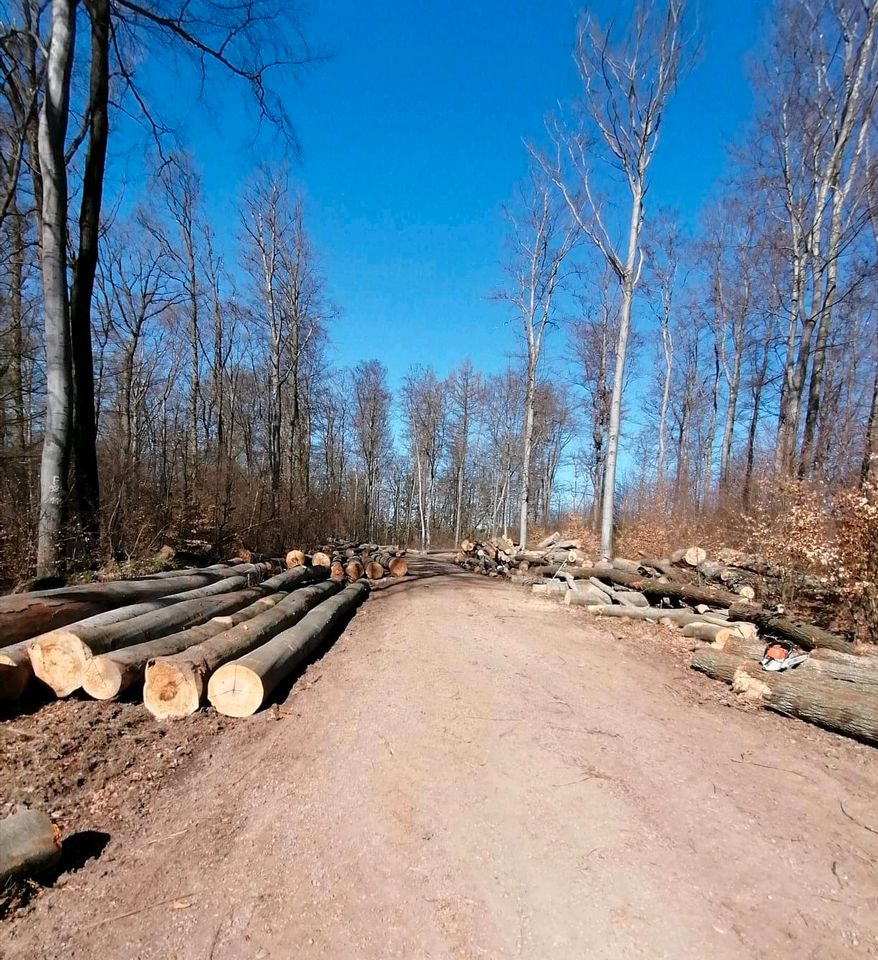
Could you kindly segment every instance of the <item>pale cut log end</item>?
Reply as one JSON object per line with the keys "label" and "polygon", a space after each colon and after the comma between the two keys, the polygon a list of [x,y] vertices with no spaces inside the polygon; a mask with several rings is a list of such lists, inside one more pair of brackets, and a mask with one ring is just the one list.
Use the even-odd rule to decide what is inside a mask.
{"label": "pale cut log end", "polygon": [[331,559],[329,555],[319,551],[312,554],[312,566],[317,567],[331,567]]}
{"label": "pale cut log end", "polygon": [[265,696],[262,680],[257,673],[245,666],[233,663],[229,663],[216,670],[209,680],[207,692],[208,700],[218,712],[226,716],[241,718],[253,715],[263,703]]}
{"label": "pale cut log end", "polygon": [[696,567],[707,559],[707,553],[703,548],[697,547],[691,547],[684,552],[683,559],[688,566]]}
{"label": "pale cut log end", "polygon": [[345,569],[346,575],[349,580],[353,582],[360,580],[364,575],[364,569],[362,563],[358,560],[352,560],[346,565]]}
{"label": "pale cut log end", "polygon": [[304,565],[305,559],[305,553],[300,550],[291,550],[286,554],[285,561],[287,569],[292,569],[298,566]]}
{"label": "pale cut log end", "polygon": [[117,696],[122,691],[123,678],[121,669],[109,658],[99,656],[89,658],[83,671],[82,688],[88,695],[98,700],[110,700]]}
{"label": "pale cut log end", "polygon": [[771,689],[766,683],[750,674],[744,669],[738,668],[735,672],[732,682],[732,690],[750,700],[762,701],[769,700],[771,696]]}
{"label": "pale cut log end", "polygon": [[145,672],[144,695],[144,704],[149,712],[158,719],[167,719],[185,717],[197,712],[200,706],[204,688],[203,678],[198,670],[192,669],[183,670],[177,665],[158,659],[148,664]]}
{"label": "pale cut log end", "polygon": [[27,652],[27,648],[22,646],[16,649],[8,648],[0,651],[0,701],[13,701],[19,699],[26,689],[33,674],[32,666]]}
{"label": "pale cut log end", "polygon": [[330,567],[330,578],[334,580],[341,580],[345,578],[345,565],[339,561],[333,561]]}
{"label": "pale cut log end", "polygon": [[58,630],[45,634],[34,642],[28,650],[34,674],[54,691],[57,697],[67,696],[82,686],[82,680],[86,661],[91,655],[85,644],[76,636],[68,631]]}
{"label": "pale cut log end", "polygon": [[379,580],[383,578],[386,572],[382,564],[376,561],[370,561],[365,568],[366,577],[371,580]]}
{"label": "pale cut log end", "polygon": [[389,572],[392,577],[397,579],[405,577],[408,572],[408,565],[406,560],[400,557],[396,557],[391,559],[388,566]]}

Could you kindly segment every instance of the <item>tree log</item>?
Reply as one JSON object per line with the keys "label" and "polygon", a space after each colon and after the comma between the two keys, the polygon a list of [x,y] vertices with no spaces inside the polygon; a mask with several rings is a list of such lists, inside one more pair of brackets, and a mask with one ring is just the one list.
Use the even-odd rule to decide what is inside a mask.
{"label": "tree log", "polygon": [[278,592],[260,598],[229,615],[214,617],[203,624],[156,639],[97,656],[89,658],[84,669],[82,687],[87,694],[98,700],[110,700],[143,679],[147,662],[155,658],[172,655],[208,640],[213,637],[255,617],[273,607],[289,595],[284,592]]}
{"label": "tree log", "polygon": [[365,600],[369,593],[367,584],[359,582],[347,586],[341,593],[322,603],[304,617],[300,622],[250,653],[219,668],[211,677],[208,684],[208,699],[219,712],[227,716],[244,717],[254,714],[283,679],[287,677],[311,655],[325,641],[336,626]]}
{"label": "tree log", "polygon": [[298,567],[269,579],[262,586],[220,595],[191,599],[120,622],[104,624],[75,623],[35,638],[28,650],[34,674],[43,681],[59,696],[65,696],[82,686],[83,670],[91,656],[152,640],[236,610],[277,589],[288,589],[326,575],[326,571]]}
{"label": "tree log", "polygon": [[305,564],[305,554],[303,551],[294,549],[289,551],[286,555],[285,562],[287,569],[291,569]]}
{"label": "tree log", "polygon": [[878,685],[878,656],[843,653],[832,650],[817,648],[811,652],[808,660],[798,669],[817,676],[855,683],[868,684],[874,686]]}
{"label": "tree log", "polygon": [[402,557],[392,557],[388,565],[388,571],[391,577],[398,579],[405,577],[408,572],[408,565],[406,560]]}
{"label": "tree log", "polygon": [[[537,550],[546,550],[552,547],[560,538],[560,532],[556,531],[541,541],[537,546]],[[523,548],[526,544],[521,544]]]}
{"label": "tree log", "polygon": [[32,809],[24,809],[0,821],[0,885],[11,879],[37,875],[57,863],[61,855],[60,831],[43,811]]}
{"label": "tree log", "polygon": [[845,638],[813,625],[771,612],[756,604],[744,603],[736,603],[730,606],[730,615],[733,619],[751,622],[757,625],[763,632],[772,633],[794,642],[804,649],[809,650],[820,647],[844,653],[852,652],[852,643]]}
{"label": "tree log", "polygon": [[779,673],[763,671],[759,665],[710,647],[697,650],[693,657],[693,668],[731,684],[736,692],[761,701],[771,710],[801,719],[872,744],[878,744],[878,693],[870,686],[819,677],[804,673],[800,669]]}
{"label": "tree log", "polygon": [[349,581],[354,582],[360,580],[364,575],[365,571],[362,562],[358,559],[354,558],[349,560],[345,568],[346,575]]}
{"label": "tree log", "polygon": [[[594,578],[633,589],[653,598],[674,598],[692,605],[699,603],[704,603],[716,607],[725,607],[737,602],[741,599],[735,594],[717,587],[701,586],[695,584],[663,582],[655,578],[634,576],[617,570],[607,564],[596,564],[591,566],[566,567],[564,573],[576,579],[585,579]],[[540,568],[539,573],[545,576],[551,576],[558,572],[559,568],[554,566]]]}
{"label": "tree log", "polygon": [[207,679],[213,671],[225,663],[248,652],[298,621],[312,608],[341,590],[338,581],[325,581],[294,592],[271,609],[208,640],[173,656],[157,658],[148,662],[145,670],[144,705],[158,719],[187,716],[195,712],[201,704]]}
{"label": "tree log", "polygon": [[385,575],[385,570],[381,563],[376,560],[371,560],[366,564],[365,571],[366,577],[370,580],[381,580]]}
{"label": "tree log", "polygon": [[312,554],[311,561],[313,567],[324,567],[329,568],[331,564],[331,558],[328,553],[321,551],[316,551]]}
{"label": "tree log", "polygon": [[162,577],[89,584],[8,596],[0,599],[0,646],[11,645],[87,617],[133,603],[155,599],[208,585],[228,577],[252,574],[260,578],[268,568],[266,564],[226,567],[222,570],[213,569],[177,577]]}

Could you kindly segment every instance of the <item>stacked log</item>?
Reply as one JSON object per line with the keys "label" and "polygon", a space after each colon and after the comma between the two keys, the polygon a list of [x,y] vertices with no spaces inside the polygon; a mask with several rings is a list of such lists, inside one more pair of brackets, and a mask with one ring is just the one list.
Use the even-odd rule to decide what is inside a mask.
{"label": "stacked log", "polygon": [[[246,656],[291,627],[343,589],[344,569],[340,578],[330,579],[330,568],[319,563],[294,567],[259,583],[267,566],[239,564],[215,571],[202,572],[193,589],[179,590],[191,584],[190,576],[160,578],[164,589],[181,592],[156,597],[136,584],[127,595],[142,601],[112,608],[2,648],[0,655],[0,699],[12,700],[21,696],[33,675],[60,697],[80,688],[95,699],[109,700],[142,683],[146,707],[158,718],[188,715],[201,707],[211,674],[226,662]],[[299,660],[312,650],[341,619],[332,607],[301,629]],[[342,605],[349,613],[369,592],[365,582],[345,595],[358,601]],[[20,604],[8,613],[18,630],[20,611],[29,606]],[[82,597],[74,593],[74,604],[83,604]],[[264,686],[262,702],[271,690]],[[0,632],[5,619],[0,613]]]}
{"label": "stacked log", "polygon": [[577,539],[562,539],[558,532],[540,542],[536,548],[524,549],[508,538],[503,537],[484,540],[464,539],[453,559],[460,566],[472,572],[494,577],[510,578],[519,574],[534,573],[550,565],[576,564],[587,563],[588,558],[581,548],[581,541]]}
{"label": "stacked log", "polygon": [[355,582],[361,579],[378,580],[388,577],[399,579],[407,576],[408,570],[405,550],[395,546],[384,546],[372,543],[336,540],[316,546],[311,551],[291,550],[286,556],[287,567],[299,565],[327,567],[332,578],[341,581]]}

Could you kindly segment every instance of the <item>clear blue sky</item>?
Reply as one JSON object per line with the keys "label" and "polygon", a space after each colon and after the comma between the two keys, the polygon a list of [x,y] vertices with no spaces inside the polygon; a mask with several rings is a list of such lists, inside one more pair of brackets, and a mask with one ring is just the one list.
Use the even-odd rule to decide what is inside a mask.
{"label": "clear blue sky", "polygon": [[[481,370],[499,369],[515,348],[515,333],[502,306],[488,299],[502,282],[503,205],[528,166],[522,138],[540,138],[545,113],[576,90],[570,53],[578,5],[567,0],[406,1],[314,0],[305,20],[306,34],[332,58],[308,71],[288,99],[304,154],[290,169],[306,194],[308,219],[328,281],[330,295],[343,311],[331,334],[335,362],[346,366],[375,356],[385,362],[395,382],[412,363],[433,364],[442,375],[468,354]],[[701,55],[668,112],[654,169],[650,204],[676,207],[691,221],[723,172],[727,146],[750,114],[744,59],[758,39],[765,7],[756,0],[702,0],[698,15]],[[234,100],[225,99],[206,123],[193,110],[184,137],[192,146],[204,175],[208,210],[231,254],[237,230],[236,197],[253,161],[252,124]],[[596,14],[626,16],[627,3],[593,3]]]}

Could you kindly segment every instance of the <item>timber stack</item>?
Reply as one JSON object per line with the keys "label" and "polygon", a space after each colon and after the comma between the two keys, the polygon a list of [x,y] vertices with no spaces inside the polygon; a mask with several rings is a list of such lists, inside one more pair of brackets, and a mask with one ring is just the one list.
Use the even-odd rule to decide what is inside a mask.
{"label": "timber stack", "polygon": [[406,550],[395,546],[382,546],[377,544],[335,540],[315,547],[308,552],[297,549],[288,552],[285,561],[288,568],[303,565],[327,568],[332,579],[351,583],[364,579],[374,581],[389,577],[399,580],[408,574],[408,563],[406,559]]}
{"label": "timber stack", "polygon": [[526,549],[506,537],[483,540],[466,539],[461,542],[459,549],[453,558],[454,562],[465,569],[488,576],[508,578],[527,573],[532,567],[536,569],[553,564],[580,563],[588,562],[588,558],[581,548],[581,541],[577,539],[564,539],[558,531],[541,541],[535,548]]}
{"label": "timber stack", "polygon": [[[241,717],[255,711],[368,596],[368,583],[344,585],[344,577],[332,577],[329,563],[302,563],[283,570],[280,563],[228,563],[198,569],[180,570],[133,579],[40,591],[0,598],[0,701],[18,701],[30,685],[40,683],[60,698],[80,690],[98,700],[108,700],[142,686],[144,705],[158,719],[185,716],[198,710],[209,697],[218,711]],[[216,700],[209,693],[210,679],[221,668],[224,676],[249,677],[247,705],[218,693]]]}
{"label": "timber stack", "polygon": [[[579,562],[558,553],[572,544],[556,535],[552,543],[541,543],[536,551],[524,551],[500,541],[464,541],[454,560],[466,569],[492,576],[504,576],[541,596],[555,598],[570,606],[581,606],[595,616],[641,620],[680,629],[692,642],[694,669],[731,685],[734,691],[781,714],[790,715],[878,746],[878,650],[872,645],[856,644],[849,635],[791,616],[784,606],[770,601],[784,594],[804,607],[828,603],[834,595],[827,581],[804,572],[791,572],[737,551],[721,550],[712,560],[700,546],[680,550],[665,558],[615,559],[597,562]],[[779,671],[762,669],[767,649],[776,644],[779,659],[803,657],[798,665]]]}

